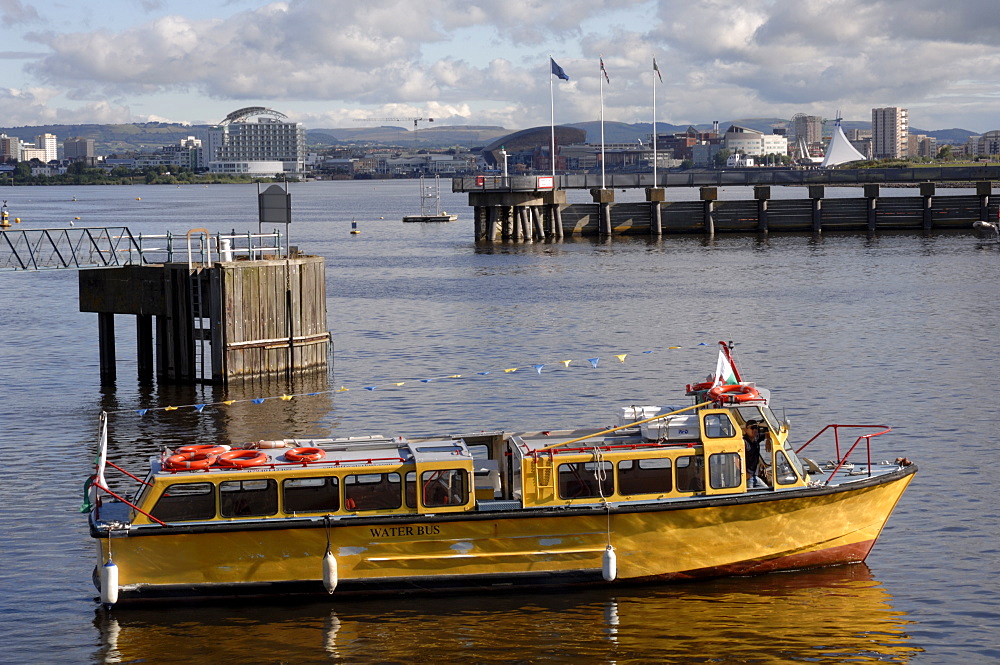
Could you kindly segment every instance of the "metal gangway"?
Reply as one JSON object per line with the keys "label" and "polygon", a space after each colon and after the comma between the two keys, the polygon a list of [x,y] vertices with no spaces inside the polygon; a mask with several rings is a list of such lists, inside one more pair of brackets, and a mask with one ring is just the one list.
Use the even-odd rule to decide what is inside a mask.
{"label": "metal gangway", "polygon": [[191,263],[193,250],[199,264],[207,265],[216,257],[223,261],[239,258],[249,260],[284,257],[286,253],[280,232],[212,234],[202,230],[192,239],[190,232],[183,234],[134,234],[126,227],[73,227],[62,228],[26,229],[0,229],[0,270],[29,271],[56,269],[86,269],[169,263],[180,261]]}

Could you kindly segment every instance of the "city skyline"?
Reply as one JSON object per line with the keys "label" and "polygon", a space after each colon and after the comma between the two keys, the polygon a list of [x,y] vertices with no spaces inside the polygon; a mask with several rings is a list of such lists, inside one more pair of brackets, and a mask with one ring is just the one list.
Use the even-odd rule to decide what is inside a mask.
{"label": "city skyline", "polygon": [[946,4],[936,0],[791,0],[701,1],[583,0],[570,4],[382,0],[349,4],[304,0],[230,0],[220,4],[153,0],[68,3],[57,0],[0,0],[0,99],[3,103],[2,126],[147,122],[219,123],[233,109],[258,105],[274,108],[309,127],[364,126],[356,120],[390,117],[431,117],[441,124],[495,125],[513,129],[549,124],[549,56],[553,56],[571,79],[554,81],[555,123],[585,122],[598,116],[601,59],[609,77],[604,88],[604,116],[609,122],[651,122],[652,59],[656,60],[665,81],[657,81],[656,121],[678,125],[704,123],[706,118],[792,117],[796,113],[861,120],[876,107],[896,106],[909,109],[911,125],[931,130],[958,127],[980,133],[999,127],[1000,47],[992,43],[1000,18],[988,0]]}

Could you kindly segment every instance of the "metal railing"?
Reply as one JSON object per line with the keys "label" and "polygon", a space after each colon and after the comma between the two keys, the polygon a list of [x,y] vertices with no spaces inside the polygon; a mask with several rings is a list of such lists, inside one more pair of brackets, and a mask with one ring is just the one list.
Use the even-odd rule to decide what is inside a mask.
{"label": "metal railing", "polygon": [[126,227],[70,227],[59,228],[0,231],[0,270],[34,270],[102,268],[190,261],[197,254],[199,264],[208,265],[214,260],[231,261],[240,258],[255,260],[285,257],[281,232],[213,234],[200,230],[198,234],[189,239],[188,234],[134,234]]}
{"label": "metal railing", "polygon": [[[885,434],[892,430],[889,425],[858,425],[832,424],[826,426],[795,451],[797,455],[825,432],[832,429],[833,432],[837,463],[824,484],[828,484],[848,460],[850,456],[861,442],[865,441],[867,456],[867,462],[868,476],[871,476],[871,438]],[[845,453],[841,456],[840,437],[840,430],[850,428],[875,429],[880,431],[860,435]]]}
{"label": "metal railing", "polygon": [[[913,184],[927,182],[975,182],[1000,180],[1000,165],[982,166],[849,169],[775,169],[763,168],[734,170],[730,169],[698,171],[660,172],[655,179],[652,173],[622,173],[606,174],[603,185],[609,189],[618,188],[722,186],[742,186],[763,185],[767,186],[825,184],[838,185],[888,184],[895,183]],[[539,187],[539,176],[501,176],[493,174],[452,178],[452,192],[507,191],[542,191],[552,189],[547,186]],[[554,189],[598,189],[602,187],[602,174],[560,174],[555,176]]]}

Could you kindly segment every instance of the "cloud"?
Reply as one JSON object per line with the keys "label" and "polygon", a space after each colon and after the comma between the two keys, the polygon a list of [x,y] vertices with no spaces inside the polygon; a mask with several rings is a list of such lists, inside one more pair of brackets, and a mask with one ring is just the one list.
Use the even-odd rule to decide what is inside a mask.
{"label": "cloud", "polygon": [[[791,116],[801,111],[830,117],[839,107],[848,118],[867,119],[873,106],[901,105],[936,118],[960,108],[964,116],[989,125],[1000,73],[1000,47],[994,44],[1000,21],[992,0],[973,0],[945,5],[935,0],[583,0],[572,2],[460,0],[369,0],[359,3],[295,0],[259,4],[212,19],[169,14],[171,3],[147,0],[148,19],[132,26],[64,34],[49,31],[27,35],[46,50],[25,65],[40,87],[62,90],[64,98],[82,100],[98,111],[100,100],[121,100],[112,106],[120,111],[142,99],[179,95],[222,103],[274,105],[290,113],[296,105],[329,105],[332,118],[358,108],[379,109],[402,104],[414,115],[428,115],[434,105],[467,122],[510,120],[516,128],[549,122],[547,54],[552,51],[573,80],[559,83],[555,91],[557,123],[596,119],[600,113],[597,56],[603,55],[613,83],[605,88],[605,119],[631,122],[648,116],[652,56],[656,56],[665,79],[659,100],[665,121],[679,124],[736,117]],[[31,15],[31,7],[15,0],[0,0],[0,9],[11,15]],[[919,113],[911,113],[911,124],[923,126]]]}
{"label": "cloud", "polygon": [[15,25],[25,23],[30,23],[40,21],[40,17],[34,7],[29,5],[26,6],[21,0],[0,0],[0,19],[4,24]]}
{"label": "cloud", "polygon": [[50,124],[116,124],[136,121],[128,108],[105,100],[95,101],[72,109],[54,106],[51,101],[59,95],[59,90],[48,88],[36,88],[24,89],[0,88],[0,107],[5,108],[5,119],[12,126],[20,126]]}

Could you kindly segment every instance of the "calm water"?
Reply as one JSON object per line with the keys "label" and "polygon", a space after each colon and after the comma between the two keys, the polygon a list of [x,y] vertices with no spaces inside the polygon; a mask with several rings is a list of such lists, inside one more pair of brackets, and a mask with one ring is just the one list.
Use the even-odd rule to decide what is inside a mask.
{"label": "calm water", "polygon": [[[475,246],[466,198],[446,191],[443,207],[461,219],[444,225],[403,224],[399,219],[420,209],[416,181],[293,184],[292,244],[326,257],[329,323],[336,345],[331,375],[287,385],[277,380],[230,389],[140,386],[135,379],[134,329],[127,317],[118,317],[118,384],[102,388],[98,379],[96,315],[78,313],[75,272],[0,273],[0,449],[7,466],[0,488],[0,549],[4,561],[0,605],[0,661],[13,663],[314,662],[845,662],[983,663],[1000,661],[1000,511],[991,463],[995,457],[999,250],[966,234],[720,236]],[[98,411],[112,409],[112,455],[135,469],[162,446],[191,441],[436,432],[609,424],[621,404],[684,404],[683,386],[713,370],[718,339],[738,340],[737,359],[747,377],[773,389],[775,408],[787,415],[800,442],[828,423],[890,423],[895,431],[878,440],[877,458],[910,457],[922,468],[865,565],[682,585],[606,589],[554,594],[257,604],[104,612],[93,604],[93,546],[78,506],[95,447]],[[256,229],[256,186],[166,187],[5,188],[3,197],[25,228],[123,224],[138,232]],[[342,386],[351,390],[310,397],[136,415],[134,409],[327,390]],[[736,188],[725,188],[722,198],[744,198]],[[354,218],[362,234],[348,234]]]}

